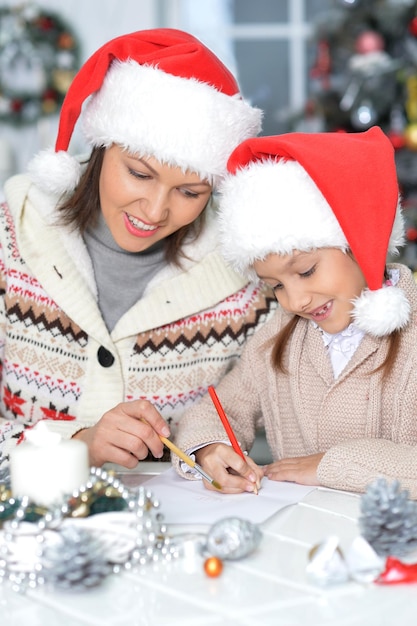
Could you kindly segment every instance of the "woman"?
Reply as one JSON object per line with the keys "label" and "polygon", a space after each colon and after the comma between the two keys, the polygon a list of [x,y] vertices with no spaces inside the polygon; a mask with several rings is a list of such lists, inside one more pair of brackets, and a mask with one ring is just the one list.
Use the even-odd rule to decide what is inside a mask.
{"label": "woman", "polygon": [[[120,36],[104,45],[79,69],[63,104],[55,150],[40,152],[29,166],[29,175],[16,176],[6,183],[1,219],[1,360],[2,364],[0,437],[3,460],[12,446],[40,419],[49,420],[50,429],[87,442],[92,465],[114,462],[132,468],[149,453],[160,459],[164,450],[158,435],[172,435],[181,414],[234,364],[248,335],[267,318],[274,305],[266,294],[226,267],[218,252],[212,194],[224,174],[230,148],[260,130],[261,113],[243,100],[234,78],[214,54],[192,36],[177,30],[157,29]],[[90,158],[78,160],[68,153],[73,128],[81,114],[85,135],[92,149]]]}

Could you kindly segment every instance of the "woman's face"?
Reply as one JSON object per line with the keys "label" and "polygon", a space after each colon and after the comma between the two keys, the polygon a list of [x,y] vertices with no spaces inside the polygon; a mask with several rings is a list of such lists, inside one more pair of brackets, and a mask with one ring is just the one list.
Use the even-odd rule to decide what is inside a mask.
{"label": "woman's face", "polygon": [[164,165],[152,157],[140,158],[124,150],[116,144],[105,150],[99,184],[100,202],[102,213],[116,243],[123,249],[130,252],[141,252],[183,227],[193,222],[201,213],[209,200],[212,189],[208,182],[202,179],[195,173],[184,173],[180,168]]}
{"label": "woman's face", "polygon": [[254,262],[254,268],[257,274],[262,280],[273,288],[279,303],[287,311],[315,322],[326,332],[334,334],[346,329],[352,321],[351,313],[353,308],[352,300],[361,294],[366,285],[364,277],[358,265],[351,255],[335,248],[323,248],[308,252],[295,251],[291,254],[286,255],[270,254],[265,260]]}

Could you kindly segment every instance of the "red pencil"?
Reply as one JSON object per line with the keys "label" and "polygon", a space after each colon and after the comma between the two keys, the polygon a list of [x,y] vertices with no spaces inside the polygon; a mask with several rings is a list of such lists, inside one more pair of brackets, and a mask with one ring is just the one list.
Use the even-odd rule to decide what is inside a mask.
{"label": "red pencil", "polygon": [[229,422],[224,410],[216,393],[214,388],[209,385],[208,390],[215,407],[222,422],[228,436],[231,444],[236,453],[240,455],[244,460],[247,460],[245,456],[239,445],[235,435]]}

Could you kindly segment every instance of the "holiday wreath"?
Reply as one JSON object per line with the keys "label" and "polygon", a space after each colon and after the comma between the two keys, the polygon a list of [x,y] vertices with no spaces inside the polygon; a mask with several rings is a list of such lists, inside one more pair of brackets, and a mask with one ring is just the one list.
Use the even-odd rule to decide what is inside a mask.
{"label": "holiday wreath", "polygon": [[0,7],[0,121],[16,124],[25,124],[33,122],[43,116],[55,113],[59,110],[67,90],[79,67],[79,46],[74,35],[65,23],[56,15],[43,11],[31,3],[15,7]]}

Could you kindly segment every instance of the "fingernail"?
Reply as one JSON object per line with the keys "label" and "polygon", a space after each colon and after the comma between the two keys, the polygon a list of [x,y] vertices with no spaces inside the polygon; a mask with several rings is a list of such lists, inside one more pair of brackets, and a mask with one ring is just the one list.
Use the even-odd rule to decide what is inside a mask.
{"label": "fingernail", "polygon": [[245,491],[251,493],[253,493],[255,488],[255,486],[253,485],[247,485]]}
{"label": "fingernail", "polygon": [[170,435],[170,431],[168,427],[163,427],[162,430],[162,435],[166,437],[168,437]]}
{"label": "fingernail", "polygon": [[256,482],[256,476],[253,474],[249,474],[248,479],[248,480],[252,482]]}

